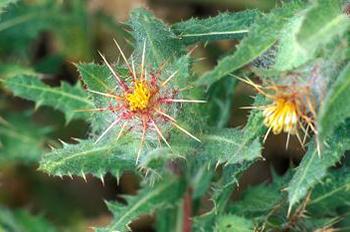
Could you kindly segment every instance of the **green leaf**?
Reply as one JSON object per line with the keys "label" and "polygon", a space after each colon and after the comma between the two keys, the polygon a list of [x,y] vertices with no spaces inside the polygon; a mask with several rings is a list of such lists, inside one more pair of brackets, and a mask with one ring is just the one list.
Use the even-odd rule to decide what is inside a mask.
{"label": "green leaf", "polygon": [[298,1],[285,4],[283,7],[275,9],[270,13],[260,20],[259,20],[250,28],[247,36],[242,40],[234,53],[225,57],[221,60],[219,62],[215,68],[207,73],[197,81],[197,84],[202,85],[210,85],[215,82],[256,59],[275,44],[278,39],[280,32],[284,27],[288,21],[303,5]]}
{"label": "green leaf", "polygon": [[200,232],[212,231],[214,228],[215,222],[218,216],[223,214],[226,210],[229,201],[235,188],[238,184],[238,180],[242,173],[248,169],[255,161],[245,161],[244,163],[232,165],[228,165],[223,168],[223,172],[221,178],[213,185],[213,189],[212,193],[211,200],[214,204],[214,207],[208,212],[193,218],[193,222],[194,231],[202,231]]}
{"label": "green leaf", "polygon": [[30,67],[28,67],[11,63],[4,63],[0,64],[0,79],[5,79],[19,75],[37,75],[35,71]]}
{"label": "green leaf", "polygon": [[330,214],[335,213],[334,211],[339,208],[344,207],[350,207],[349,197],[350,199],[350,175],[349,170],[344,168],[341,170],[335,170],[329,173],[326,178],[322,182],[322,183],[316,186],[312,193],[312,198],[308,206],[308,210],[318,215]]}
{"label": "green leaf", "polygon": [[237,83],[237,79],[232,78],[228,77],[224,78],[213,85],[210,89],[208,95],[209,95],[209,99],[207,104],[209,113],[209,125],[219,128],[223,128],[227,126],[231,117],[233,97]]}
{"label": "green leaf", "polygon": [[218,163],[223,163],[232,164],[241,163],[245,161],[251,161],[261,157],[261,145],[258,138],[252,140],[244,136],[242,132],[236,129],[227,129],[229,128],[212,131],[203,137],[204,149],[205,149],[204,154],[205,157]]}
{"label": "green leaf", "polygon": [[282,196],[281,191],[282,185],[279,183],[275,185],[275,181],[273,184],[263,184],[256,186],[248,188],[243,194],[242,198],[238,202],[234,202],[230,208],[229,212],[239,215],[250,216],[260,216],[267,213],[280,201]]}
{"label": "green leaf", "polygon": [[336,35],[340,35],[344,33],[348,29],[350,25],[350,21],[347,15],[343,13],[343,5],[342,0],[318,0],[314,6],[307,12],[304,20],[299,32],[297,36],[299,42],[302,46],[305,49],[309,52],[312,52],[317,49],[320,45],[324,45],[328,43]]}
{"label": "green leaf", "polygon": [[23,232],[23,231],[30,232],[40,232],[38,231],[52,232],[57,231],[55,227],[41,216],[34,216],[23,210],[10,211],[9,209],[2,207],[0,207],[0,231]]}
{"label": "green leaf", "polygon": [[278,50],[273,68],[274,69],[279,71],[283,71],[290,70],[299,66],[303,64],[312,58],[312,53],[308,52],[301,46],[297,40],[297,34],[299,31],[303,21],[303,17],[297,15],[290,20],[283,29],[280,36]]}
{"label": "green leaf", "polygon": [[59,176],[66,175],[75,175],[84,177],[84,173],[89,173],[100,178],[104,176],[108,172],[117,177],[119,177],[126,170],[136,170],[136,155],[139,144],[129,137],[125,136],[116,141],[112,139],[104,143],[101,142],[96,144],[94,140],[82,140],[77,144],[63,144],[63,148],[53,150],[52,152],[45,155],[41,160],[39,169],[50,174]]}
{"label": "green leaf", "polygon": [[138,8],[131,13],[129,21],[133,30],[133,34],[136,41],[135,48],[134,57],[139,58],[141,57],[145,40],[146,42],[146,62],[150,65],[157,67],[162,64],[166,62],[172,63],[174,61],[179,57],[185,54],[185,50],[183,45],[181,41],[177,37],[165,24],[158,19],[154,17],[151,13],[142,8]]}
{"label": "green leaf", "polygon": [[[203,136],[204,157],[208,159],[211,163],[220,164],[218,163],[237,164],[248,161],[253,161],[261,157],[261,150],[262,148],[259,137],[264,133],[265,127],[263,123],[263,117],[261,112],[257,110],[253,110],[250,114],[246,126],[242,129],[231,128],[217,129],[213,129]],[[255,99],[254,105],[262,105],[265,100],[262,96],[258,95]]]}
{"label": "green leaf", "polygon": [[9,6],[9,5],[17,2],[19,0],[2,0],[0,3],[0,15],[4,10],[5,8]]}
{"label": "green leaf", "polygon": [[341,72],[338,78],[329,91],[324,101],[321,106],[318,117],[318,123],[319,137],[320,141],[324,141],[328,136],[332,135],[335,128],[340,124],[345,121],[346,118],[350,117],[350,109],[349,105],[350,97],[350,63],[348,63]]}
{"label": "green leaf", "polygon": [[145,187],[135,196],[130,196],[126,197],[128,204],[127,206],[119,204],[112,203],[108,203],[108,207],[113,214],[114,218],[111,223],[108,227],[104,228],[97,229],[97,231],[104,232],[122,231],[120,232],[130,231],[129,224],[133,221],[137,219],[142,215],[151,213],[158,209],[163,209],[163,208],[172,206],[177,203],[182,196],[185,189],[184,182],[180,179],[172,177],[165,177],[163,181],[153,186],[149,186]]}
{"label": "green leaf", "polygon": [[0,139],[1,143],[0,150],[0,163],[3,165],[10,161],[27,163],[38,162],[41,156],[44,151],[44,142],[45,136],[50,130],[47,128],[41,128],[37,125],[32,122],[30,115],[21,113],[23,114],[14,114],[6,115],[5,120],[7,122],[0,126]]}
{"label": "green leaf", "polygon": [[290,210],[301,199],[306,195],[308,190],[313,187],[318,183],[326,176],[328,168],[336,164],[341,158],[346,150],[350,148],[350,143],[348,138],[346,138],[349,132],[345,128],[340,128],[337,134],[331,138],[333,140],[328,141],[328,145],[321,150],[321,154],[318,154],[317,148],[314,141],[309,144],[307,153],[305,154],[292,179],[288,185],[288,197],[290,206]]}
{"label": "green leaf", "polygon": [[215,17],[204,19],[192,19],[177,23],[172,26],[172,28],[176,35],[182,40],[184,44],[188,45],[199,42],[203,42],[219,40],[230,39],[239,39],[243,37],[249,30],[249,26],[261,15],[258,11],[252,10],[245,11],[232,13],[221,13]]}
{"label": "green leaf", "polygon": [[249,232],[254,231],[254,226],[252,221],[248,219],[234,215],[222,215],[217,218],[215,231],[218,232],[228,232],[232,231],[239,232]]}
{"label": "green leaf", "polygon": [[50,28],[50,26],[53,26],[58,14],[52,2],[46,1],[34,4],[21,1],[20,3],[14,4],[7,8],[6,12],[1,15],[0,26],[0,57],[4,56],[5,57],[11,54],[16,54],[18,57],[27,56],[29,52],[29,45],[34,39],[38,37],[39,33]]}
{"label": "green leaf", "polygon": [[51,87],[45,84],[41,81],[35,76],[24,75],[20,75],[15,77],[4,80],[5,87],[9,89],[17,96],[30,100],[35,101],[37,107],[44,105],[52,107],[61,111],[64,113],[68,122],[74,118],[79,118],[86,119],[88,116],[88,114],[84,112],[77,112],[80,110],[93,108],[94,104],[89,100],[87,95],[80,85],[71,86],[64,82],[63,81],[61,87]]}
{"label": "green leaf", "polygon": [[77,64],[77,67],[80,74],[82,78],[83,83],[91,90],[98,91],[104,93],[108,93],[112,91],[113,91],[117,84],[112,74],[109,70],[107,66],[103,65],[100,65],[92,63],[86,63],[88,64],[80,63],[82,64]]}

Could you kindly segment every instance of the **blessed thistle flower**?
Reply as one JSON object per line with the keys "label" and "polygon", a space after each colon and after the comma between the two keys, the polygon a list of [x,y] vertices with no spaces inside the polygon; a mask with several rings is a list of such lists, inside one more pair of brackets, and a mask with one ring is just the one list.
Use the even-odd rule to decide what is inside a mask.
{"label": "blessed thistle flower", "polygon": [[115,93],[107,93],[99,92],[88,88],[89,92],[111,99],[109,106],[88,110],[100,112],[111,111],[114,116],[113,120],[97,139],[95,143],[99,142],[118,124],[122,125],[116,139],[118,140],[123,133],[131,130],[135,130],[141,132],[140,145],[137,156],[137,162],[142,151],[147,133],[156,133],[160,144],[162,140],[170,149],[170,145],[161,129],[164,124],[171,125],[196,141],[200,142],[200,140],[178,124],[171,112],[175,104],[184,103],[206,103],[202,100],[182,99],[178,97],[182,90],[170,87],[169,82],[176,76],[177,71],[173,73],[164,80],[160,79],[162,70],[152,70],[152,72],[147,72],[145,63],[146,43],[144,45],[142,55],[142,59],[140,67],[140,71],[136,71],[133,59],[131,59],[131,66],[118,43],[114,41],[124,60],[129,72],[130,78],[122,79],[103,55],[100,52],[100,55],[110,71],[113,75],[118,85],[115,89]]}
{"label": "blessed thistle flower", "polygon": [[[262,110],[264,118],[263,124],[268,128],[263,141],[265,142],[271,131],[276,135],[283,132],[287,134],[286,149],[288,148],[290,135],[295,135],[303,148],[310,130],[315,134],[317,134],[315,123],[316,114],[315,107],[315,99],[310,89],[307,85],[299,85],[295,83],[288,85],[278,85],[272,82],[264,86],[255,83],[248,78],[244,79],[236,77],[254,88],[258,91],[257,92],[263,95],[271,101],[269,105],[242,107],[245,108]],[[304,133],[303,140],[300,135],[300,130]]]}

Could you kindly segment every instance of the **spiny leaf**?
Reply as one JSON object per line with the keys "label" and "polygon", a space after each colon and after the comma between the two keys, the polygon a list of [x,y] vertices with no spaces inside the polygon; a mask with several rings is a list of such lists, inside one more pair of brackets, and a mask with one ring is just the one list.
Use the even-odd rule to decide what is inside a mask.
{"label": "spiny leaf", "polygon": [[239,39],[243,37],[249,30],[249,26],[261,15],[258,11],[252,10],[245,11],[232,13],[223,13],[219,14],[215,17],[204,19],[192,19],[177,23],[172,26],[173,31],[180,37],[184,44],[188,45],[199,42],[203,42],[219,40],[228,39]]}
{"label": "spiny leaf", "polygon": [[203,140],[205,145],[204,148],[205,149],[204,153],[207,158],[211,160],[215,161],[219,163],[223,163],[232,164],[241,163],[245,161],[251,161],[256,159],[261,156],[261,145],[258,139],[251,140],[244,137],[241,131],[234,129],[219,129],[221,130],[211,131],[209,135],[204,136]]}
{"label": "spiny leaf", "polygon": [[[250,114],[246,125],[242,130],[230,128],[218,129],[209,131],[208,134],[203,136],[204,151],[205,157],[209,159],[211,163],[217,163],[238,164],[247,161],[251,161],[255,160],[261,156],[261,149],[262,149],[259,138],[264,132],[264,127],[262,115],[258,110],[253,110]],[[258,95],[255,99],[254,105],[262,105],[265,100],[262,96]]]}
{"label": "spiny leaf", "polygon": [[340,74],[336,81],[331,88],[328,93],[325,100],[322,105],[318,117],[318,125],[319,135],[320,141],[322,141],[332,134],[335,128],[340,124],[345,121],[346,118],[350,117],[350,109],[349,105],[350,97],[350,62],[344,68]]}
{"label": "spiny leaf", "polygon": [[146,41],[146,59],[148,62],[148,64],[157,67],[163,63],[168,62],[172,63],[177,58],[185,54],[184,47],[182,43],[172,31],[162,22],[158,19],[154,17],[151,13],[141,8],[140,8],[133,11],[130,16],[130,23],[133,30],[133,34],[136,41],[135,48],[134,57],[141,58],[144,44]]}
{"label": "spiny leaf", "polygon": [[163,181],[153,186],[149,186],[145,187],[135,196],[128,196],[126,199],[129,205],[125,206],[118,204],[112,203],[108,203],[108,207],[113,214],[114,218],[111,223],[108,227],[104,228],[97,229],[97,231],[102,232],[106,232],[119,231],[123,232],[130,231],[129,224],[138,218],[142,215],[151,213],[158,209],[171,206],[177,203],[178,200],[180,199],[184,192],[185,188],[183,180],[173,177],[166,177]]}
{"label": "spiny leaf", "polygon": [[308,205],[308,209],[313,213],[322,214],[320,215],[327,214],[331,214],[331,211],[341,207],[350,206],[350,202],[348,201],[350,197],[350,175],[349,170],[344,169],[342,170],[334,170],[328,174],[326,178],[322,182],[322,183],[315,187],[315,188],[312,192],[312,199]]}
{"label": "spiny leaf", "polygon": [[298,15],[290,19],[290,20],[282,30],[280,35],[278,51],[276,56],[275,63],[273,67],[275,70],[282,71],[290,70],[299,66],[303,64],[307,61],[312,57],[312,53],[306,51],[299,43],[296,38],[303,21],[303,17]]}
{"label": "spiny leaf", "polygon": [[240,201],[236,202],[231,202],[228,212],[239,215],[251,218],[256,218],[260,216],[264,217],[269,212],[281,201],[284,197],[282,190],[291,176],[290,173],[288,173],[281,177],[276,175],[273,175],[272,183],[265,183],[255,186],[251,186],[246,189],[242,194]]}
{"label": "spiny leaf", "polygon": [[10,161],[27,163],[38,162],[44,149],[44,142],[45,136],[50,130],[47,128],[40,128],[31,121],[31,116],[25,113],[15,115],[11,114],[5,116],[6,124],[0,125],[0,140],[1,144],[0,149],[0,163],[4,163]]}
{"label": "spiny leaf", "polygon": [[288,196],[290,208],[294,206],[301,199],[306,195],[308,190],[314,186],[320,181],[324,178],[327,173],[328,168],[336,164],[341,158],[346,150],[349,149],[350,145],[349,139],[345,136],[350,132],[343,128],[341,128],[336,134],[321,151],[321,154],[318,154],[317,147],[313,141],[309,144],[307,153],[305,154],[292,179],[288,185]]}
{"label": "spiny leaf", "polygon": [[261,55],[276,43],[280,32],[289,19],[304,5],[298,1],[285,4],[282,8],[277,8],[260,20],[255,23],[249,30],[248,35],[242,40],[234,53],[223,58],[213,70],[205,74],[196,82],[201,85],[210,85],[214,82],[226,76],[232,72],[251,62]]}
{"label": "spiny leaf", "polygon": [[2,207],[0,207],[0,231],[23,232],[23,231],[30,232],[40,232],[38,231],[52,232],[57,231],[55,227],[41,216],[34,216],[23,210],[10,211],[9,209]]}
{"label": "spiny leaf", "polygon": [[90,63],[86,64],[82,63],[77,65],[78,70],[82,78],[83,83],[87,85],[87,87],[91,90],[98,91],[104,93],[109,93],[114,90],[117,84],[114,77],[112,75],[107,66]]}
{"label": "spiny leaf", "polygon": [[64,175],[74,175],[81,176],[85,173],[90,173],[98,177],[104,176],[108,172],[109,172],[118,178],[125,170],[132,170],[136,169],[136,157],[138,145],[135,141],[124,135],[119,141],[115,141],[112,139],[104,143],[101,142],[96,144],[94,140],[83,140],[79,141],[79,144],[63,144],[63,148],[53,150],[52,152],[45,155],[41,160],[39,169],[53,175],[61,176]]}
{"label": "spiny leaf", "polygon": [[299,42],[308,52],[312,52],[316,49],[321,45],[325,45],[336,35],[341,35],[346,29],[350,27],[350,21],[347,15],[343,13],[343,5],[342,0],[318,0],[313,8],[308,11],[306,15],[297,37]]}
{"label": "spiny leaf", "polygon": [[15,95],[26,99],[31,100],[36,102],[36,108],[43,105],[52,107],[61,111],[65,114],[67,122],[74,118],[81,118],[86,119],[88,116],[88,114],[77,111],[84,109],[92,108],[95,105],[89,100],[87,95],[81,87],[81,85],[71,86],[62,81],[62,86],[53,88],[45,84],[41,81],[35,76],[24,75],[20,75],[15,77],[4,80],[5,86],[12,91]]}
{"label": "spiny leaf", "polygon": [[215,231],[218,232],[228,232],[232,231],[239,232],[250,232],[254,230],[254,226],[252,221],[248,219],[234,215],[221,215],[217,218],[216,222],[216,226]]}

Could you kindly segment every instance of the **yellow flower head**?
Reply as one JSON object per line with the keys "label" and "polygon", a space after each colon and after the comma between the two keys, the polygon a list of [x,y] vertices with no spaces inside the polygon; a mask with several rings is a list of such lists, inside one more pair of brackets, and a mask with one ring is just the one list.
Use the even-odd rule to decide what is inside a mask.
{"label": "yellow flower head", "polygon": [[151,93],[150,87],[149,87],[145,81],[135,81],[135,82],[132,93],[128,93],[125,97],[131,111],[144,110],[148,108],[150,103]]}
{"label": "yellow flower head", "polygon": [[[264,120],[264,124],[268,129],[264,139],[264,142],[271,131],[275,134],[279,134],[283,132],[287,133],[288,135],[286,146],[288,148],[289,138],[290,135],[296,135],[302,147],[304,144],[310,128],[316,135],[317,132],[314,121],[315,121],[316,115],[314,108],[315,103],[312,95],[308,87],[304,86],[284,85],[277,85],[273,83],[270,85],[264,87],[253,82],[249,79],[245,79],[237,78],[252,86],[261,94],[272,101],[271,104],[260,106],[253,106],[248,108],[258,109],[263,111]],[[301,139],[299,132],[300,128],[304,133],[304,139]]]}
{"label": "yellow flower head", "polygon": [[264,118],[264,123],[268,128],[272,128],[272,133],[277,134],[283,132],[291,134],[296,134],[300,114],[296,103],[293,99],[289,99],[286,97],[279,97],[271,104],[266,106],[266,107],[263,111]]}

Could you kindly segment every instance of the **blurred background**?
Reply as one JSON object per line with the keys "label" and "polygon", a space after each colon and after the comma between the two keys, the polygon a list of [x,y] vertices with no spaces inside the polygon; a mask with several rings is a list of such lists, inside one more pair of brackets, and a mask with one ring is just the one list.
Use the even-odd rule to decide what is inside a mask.
{"label": "blurred background", "polygon": [[[258,9],[266,12],[280,3],[278,0],[85,0],[26,0],[10,6],[0,17],[0,78],[5,78],[20,72],[39,72],[44,82],[52,86],[59,86],[62,81],[73,84],[80,80],[74,62],[93,62],[102,63],[96,52],[101,51],[112,61],[117,61],[118,55],[111,39],[116,38],[128,55],[132,50],[132,40],[127,24],[128,14],[133,8],[143,6],[150,10],[159,18],[169,24],[194,17],[203,18],[216,15],[220,12],[229,11],[239,11],[247,9]],[[35,106],[32,102],[14,97],[0,85],[0,116],[10,122],[15,122],[18,133],[9,135],[0,127],[0,139],[2,143],[0,150],[0,223],[9,223],[10,213],[7,209],[25,209],[34,214],[45,217],[62,231],[93,231],[88,227],[101,226],[109,223],[111,216],[104,204],[104,200],[121,200],[118,194],[136,194],[138,187],[138,179],[131,174],[123,175],[119,183],[112,176],[106,176],[104,185],[99,179],[88,176],[86,183],[82,178],[52,177],[37,171],[37,162],[41,154],[50,150],[49,145],[59,146],[58,138],[73,144],[72,137],[83,138],[88,136],[88,126],[84,121],[76,120],[66,123],[63,113],[48,107],[40,107],[34,111]],[[272,168],[281,175],[292,165],[299,161],[303,152],[297,142],[292,140],[289,150],[285,150],[286,137],[282,136],[270,136],[264,148],[265,161],[259,162],[249,169],[242,177],[239,190],[234,194],[233,199],[239,198],[240,192],[248,186],[270,180]],[[194,73],[199,75],[212,68],[223,54],[232,50],[237,42],[227,40],[198,46],[194,53]],[[248,112],[239,108],[251,104],[252,100],[250,96],[255,94],[254,90],[239,83],[234,93],[227,95],[231,108],[229,124],[220,126],[241,127],[245,124]],[[132,225],[134,231],[152,231],[153,217],[143,217]],[[215,121],[215,115],[212,115],[210,121]]]}

